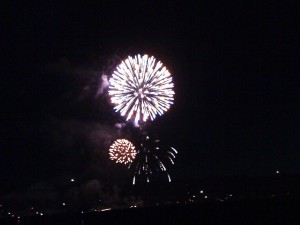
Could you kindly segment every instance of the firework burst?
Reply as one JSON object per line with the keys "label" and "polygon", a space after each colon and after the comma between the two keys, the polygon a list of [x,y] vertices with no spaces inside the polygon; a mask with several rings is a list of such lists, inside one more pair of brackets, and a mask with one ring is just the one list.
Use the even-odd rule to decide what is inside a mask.
{"label": "firework burst", "polygon": [[116,161],[116,163],[128,164],[132,163],[133,159],[135,158],[137,153],[135,149],[135,146],[129,141],[125,139],[118,139],[110,146],[109,153],[110,159]]}
{"label": "firework burst", "polygon": [[170,72],[166,68],[161,62],[156,60],[153,56],[149,57],[146,55],[137,55],[133,57],[129,57],[120,63],[117,67],[109,81],[109,93],[112,103],[116,106],[113,108],[128,120],[132,120],[137,125],[148,120],[149,119],[154,120],[157,115],[161,115],[170,108],[173,103],[174,98],[173,97],[175,93],[173,90],[174,86]]}
{"label": "firework burst", "polygon": [[165,148],[161,145],[159,140],[150,140],[149,136],[146,136],[140,147],[137,152],[137,156],[129,168],[133,169],[134,173],[133,180],[133,186],[136,182],[137,176],[141,175],[145,177],[148,183],[152,177],[156,173],[161,173],[165,174],[169,182],[171,182],[171,178],[167,170],[167,166],[174,163],[175,158],[177,153],[178,153],[176,149],[172,147]]}

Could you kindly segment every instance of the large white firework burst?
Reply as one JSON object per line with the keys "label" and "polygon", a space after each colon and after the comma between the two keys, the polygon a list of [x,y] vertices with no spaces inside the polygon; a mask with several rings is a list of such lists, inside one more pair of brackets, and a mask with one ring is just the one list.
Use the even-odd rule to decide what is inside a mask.
{"label": "large white firework burst", "polygon": [[110,146],[109,153],[110,159],[116,161],[116,163],[128,164],[132,163],[133,159],[135,158],[137,153],[135,149],[135,146],[129,141],[125,139],[118,139]]}
{"label": "large white firework burst", "polygon": [[128,120],[132,120],[137,126],[140,122],[144,122],[149,119],[154,120],[157,114],[161,115],[170,108],[173,103],[174,98],[173,97],[175,93],[173,90],[174,86],[170,72],[167,69],[161,62],[156,60],[153,56],[149,57],[146,55],[137,55],[133,57],[130,56],[119,64],[109,80],[109,93],[112,103],[115,104],[114,109]]}

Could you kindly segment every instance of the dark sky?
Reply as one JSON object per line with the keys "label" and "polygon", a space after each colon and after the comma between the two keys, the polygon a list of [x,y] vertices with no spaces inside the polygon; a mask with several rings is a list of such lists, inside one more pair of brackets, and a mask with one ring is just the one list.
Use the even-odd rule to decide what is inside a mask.
{"label": "dark sky", "polygon": [[173,75],[175,86],[175,103],[169,111],[149,124],[146,129],[153,135],[178,149],[178,159],[171,172],[173,179],[198,178],[207,176],[248,175],[260,175],[273,174],[277,170],[287,173],[300,173],[300,117],[299,38],[298,34],[299,22],[297,7],[290,3],[271,1],[201,1],[194,5],[186,2],[139,1],[135,3],[112,1],[95,1],[78,3],[61,1],[42,1],[38,3],[2,3],[4,25],[1,29],[2,67],[1,72],[2,86],[0,173],[3,190],[61,176],[99,177],[117,182],[123,170],[119,171],[106,157],[109,144],[117,137],[133,137],[132,131],[115,129],[114,124],[122,121],[112,109],[106,92],[99,92],[102,74],[109,74],[121,59],[136,53],[153,55],[164,63]]}

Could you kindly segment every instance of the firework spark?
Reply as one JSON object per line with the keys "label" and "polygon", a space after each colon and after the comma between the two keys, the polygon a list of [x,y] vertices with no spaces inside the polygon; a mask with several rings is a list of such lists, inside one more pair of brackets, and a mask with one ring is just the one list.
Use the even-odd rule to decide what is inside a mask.
{"label": "firework spark", "polygon": [[110,159],[116,161],[116,163],[128,164],[132,163],[133,159],[135,158],[137,153],[135,149],[135,146],[129,141],[125,139],[118,139],[110,146],[109,153]]}
{"label": "firework spark", "polygon": [[117,67],[109,81],[109,93],[112,103],[115,104],[114,109],[128,120],[132,120],[136,125],[149,119],[154,120],[158,114],[161,115],[170,108],[173,103],[174,98],[173,97],[175,93],[173,90],[174,86],[170,72],[166,68],[161,62],[156,60],[153,56],[149,57],[146,55],[137,55],[133,57],[129,57],[120,63]]}
{"label": "firework spark", "polygon": [[169,182],[171,182],[171,178],[167,170],[167,165],[173,164],[177,153],[178,153],[176,149],[172,147],[166,149],[160,145],[159,140],[152,141],[147,135],[138,150],[137,156],[133,162],[130,166],[134,171],[133,182],[133,186],[136,182],[137,176],[141,175],[145,176],[147,182],[150,182],[151,177],[156,173],[164,173],[167,177]]}

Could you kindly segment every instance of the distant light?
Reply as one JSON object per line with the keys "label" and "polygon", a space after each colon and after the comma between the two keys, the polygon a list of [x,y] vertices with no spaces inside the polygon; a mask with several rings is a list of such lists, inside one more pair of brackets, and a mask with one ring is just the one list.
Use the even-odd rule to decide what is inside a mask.
{"label": "distant light", "polygon": [[232,194],[231,194],[228,196],[232,197]]}
{"label": "distant light", "polygon": [[279,174],[281,172],[278,170],[277,169],[276,174]]}
{"label": "distant light", "polygon": [[193,199],[194,198],[197,196],[193,195]]}
{"label": "distant light", "polygon": [[20,219],[20,216],[19,216],[16,218]]}
{"label": "distant light", "polygon": [[72,178],[71,181],[72,182],[76,181]]}
{"label": "distant light", "polygon": [[200,190],[200,193],[203,194],[205,192],[202,190]]}
{"label": "distant light", "polygon": [[41,216],[43,216],[43,213],[40,213]]}
{"label": "distant light", "polygon": [[8,212],[8,216],[9,215],[12,213]]}
{"label": "distant light", "polygon": [[39,212],[36,212],[36,214],[39,214]]}
{"label": "distant light", "polygon": [[207,199],[208,198],[205,194],[204,198]]}
{"label": "distant light", "polygon": [[112,209],[110,208],[106,208],[104,209],[100,210],[102,211],[108,211]]}
{"label": "distant light", "polygon": [[67,204],[63,203],[61,204],[64,206]]}
{"label": "distant light", "polygon": [[82,214],[85,212],[81,211],[81,215]]}

